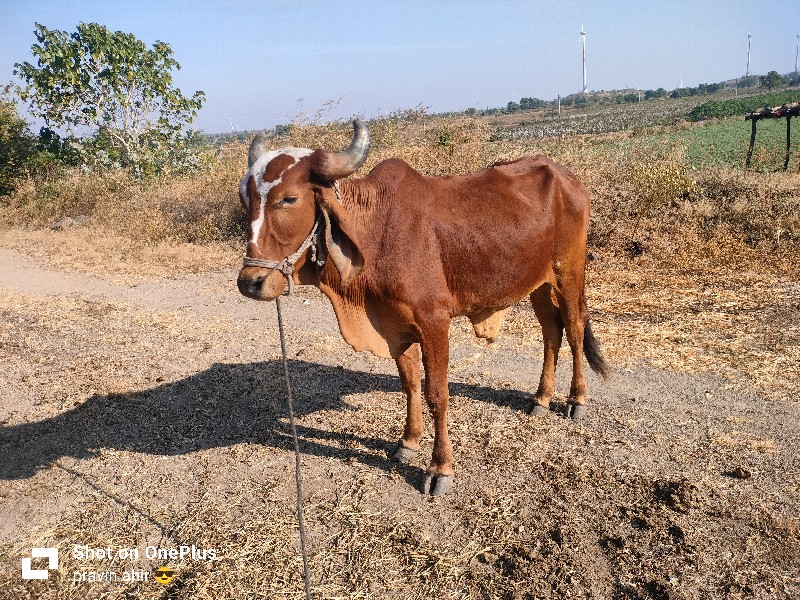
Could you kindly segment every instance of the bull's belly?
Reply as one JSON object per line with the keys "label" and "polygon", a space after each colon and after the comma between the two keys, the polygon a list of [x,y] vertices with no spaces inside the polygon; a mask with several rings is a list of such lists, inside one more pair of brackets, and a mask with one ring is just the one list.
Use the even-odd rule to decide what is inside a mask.
{"label": "bull's belly", "polygon": [[465,315],[471,318],[484,312],[491,313],[507,308],[525,298],[532,292],[546,282],[554,279],[554,275],[550,269],[542,269],[535,272],[522,273],[517,277],[495,277],[487,276],[477,279],[479,284],[475,286],[474,279],[470,284],[452,285],[450,291],[452,298],[453,316]]}

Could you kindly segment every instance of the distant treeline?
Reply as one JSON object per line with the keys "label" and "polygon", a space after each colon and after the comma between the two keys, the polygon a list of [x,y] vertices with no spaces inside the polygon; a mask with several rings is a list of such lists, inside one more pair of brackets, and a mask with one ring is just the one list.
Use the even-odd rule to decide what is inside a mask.
{"label": "distant treeline", "polygon": [[[246,143],[250,141],[254,135],[262,130],[246,130],[244,131],[237,131],[208,134],[204,134],[208,142],[213,146],[221,146],[233,142],[239,142]],[[292,125],[285,125],[281,124],[265,131],[270,138],[281,137],[287,135]]]}
{"label": "distant treeline", "polygon": [[[682,87],[669,91],[665,89],[593,91],[586,93],[574,93],[561,98],[562,108],[575,107],[605,106],[617,104],[628,104],[668,98],[676,99],[711,95],[730,88],[749,89],[752,95],[755,89],[771,90],[775,87],[800,85],[800,76],[796,74],[780,75],[774,70],[763,76],[753,75],[734,80],[716,83],[703,83],[695,87]],[[451,117],[460,115],[473,116],[489,116],[527,111],[557,111],[558,100],[545,100],[533,97],[524,97],[517,101],[511,101],[504,107],[482,109],[470,108],[464,111],[436,113],[432,116]],[[763,107],[765,100],[753,101],[762,96],[752,96],[751,99],[740,98],[738,103],[732,101],[711,101],[697,107],[688,117],[693,120],[742,114],[759,107]],[[216,147],[232,141],[247,142],[255,132],[251,131],[238,131],[225,133],[205,134],[208,141]],[[278,125],[266,132],[273,137],[284,137],[293,125]],[[394,117],[404,120],[415,115],[426,114],[426,109],[421,106],[416,109],[409,109],[407,117],[400,113]],[[772,105],[777,105],[783,103],[775,101]]]}
{"label": "distant treeline", "polygon": [[[717,83],[703,83],[695,87],[682,87],[668,91],[664,88],[641,90],[626,90],[596,91],[585,93],[574,93],[561,98],[561,107],[581,107],[595,105],[622,104],[633,103],[645,100],[653,100],[665,98],[680,98],[709,95],[730,88],[746,89],[759,87],[771,90],[776,87],[800,85],[800,77],[795,73],[782,76],[775,71],[762,76],[754,75],[742,77],[737,80],[725,81]],[[508,114],[531,110],[556,110],[558,105],[558,99],[548,101],[533,97],[521,98],[519,102],[509,101],[505,107],[491,108],[483,110],[469,108],[465,113],[473,115],[487,115]]]}

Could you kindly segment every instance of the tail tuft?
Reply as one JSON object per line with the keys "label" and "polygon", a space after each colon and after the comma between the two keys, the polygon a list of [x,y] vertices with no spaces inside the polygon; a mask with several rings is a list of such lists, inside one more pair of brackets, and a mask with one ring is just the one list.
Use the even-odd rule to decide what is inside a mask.
{"label": "tail tuft", "polygon": [[583,345],[584,353],[591,368],[605,379],[607,379],[610,373],[610,369],[601,352],[599,344],[592,331],[589,320],[587,320],[584,330],[584,338]]}

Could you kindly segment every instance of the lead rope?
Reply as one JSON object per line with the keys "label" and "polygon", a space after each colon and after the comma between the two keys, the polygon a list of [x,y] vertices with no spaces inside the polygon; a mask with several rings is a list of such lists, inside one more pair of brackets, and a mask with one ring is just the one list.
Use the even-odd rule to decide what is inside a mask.
{"label": "lead rope", "polygon": [[295,458],[295,470],[297,493],[297,512],[301,549],[303,561],[306,600],[311,600],[311,594],[310,577],[306,544],[306,537],[303,518],[303,500],[301,466],[301,459],[294,413],[287,357],[284,328],[281,310],[282,298],[278,297],[276,301],[277,316],[279,329],[284,375],[286,384],[288,409],[294,446]]}
{"label": "lead rope", "polygon": [[[293,402],[290,382],[284,328],[281,309],[283,297],[279,296],[276,300],[276,308],[282,354],[282,361],[287,394],[287,402],[295,454],[295,474],[297,493],[297,512],[301,550],[303,561],[304,578],[306,599],[311,600],[311,590],[305,530],[303,516],[303,501],[301,463],[301,458],[293,406]],[[244,258],[244,266],[258,266],[280,270],[287,277],[289,284],[288,295],[292,295],[294,288],[292,278],[294,264],[302,253],[310,246],[312,250],[312,260],[320,266],[325,263],[323,256],[317,257],[316,234],[320,220],[318,219],[310,233],[297,252],[281,261],[270,261],[248,258]],[[337,180],[333,182],[334,188],[338,202],[342,205],[342,200]]]}

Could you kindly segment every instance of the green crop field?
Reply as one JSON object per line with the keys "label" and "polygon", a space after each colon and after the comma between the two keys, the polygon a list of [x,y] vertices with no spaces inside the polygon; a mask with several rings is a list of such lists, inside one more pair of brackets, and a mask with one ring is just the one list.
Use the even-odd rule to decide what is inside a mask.
{"label": "green crop field", "polygon": [[[668,136],[677,143],[685,143],[687,162],[692,166],[698,168],[710,166],[726,166],[735,167],[744,165],[746,158],[751,132],[750,122],[740,118],[736,118],[672,134]],[[783,169],[786,143],[786,121],[782,119],[764,120],[758,122],[756,140],[754,147],[751,167],[760,171],[774,171]],[[795,157],[800,149],[800,139],[796,134],[792,146],[792,152]]]}
{"label": "green crop field", "polygon": [[[643,149],[667,146],[684,149],[684,161],[687,167],[698,169],[717,167],[744,168],[751,132],[750,122],[739,117],[711,122],[686,129],[678,128],[673,130],[632,137],[624,141],[622,145]],[[761,172],[783,171],[786,145],[786,119],[781,119],[759,121],[751,165],[751,169]],[[792,137],[790,169],[796,169],[800,155],[800,133],[796,128]]]}

